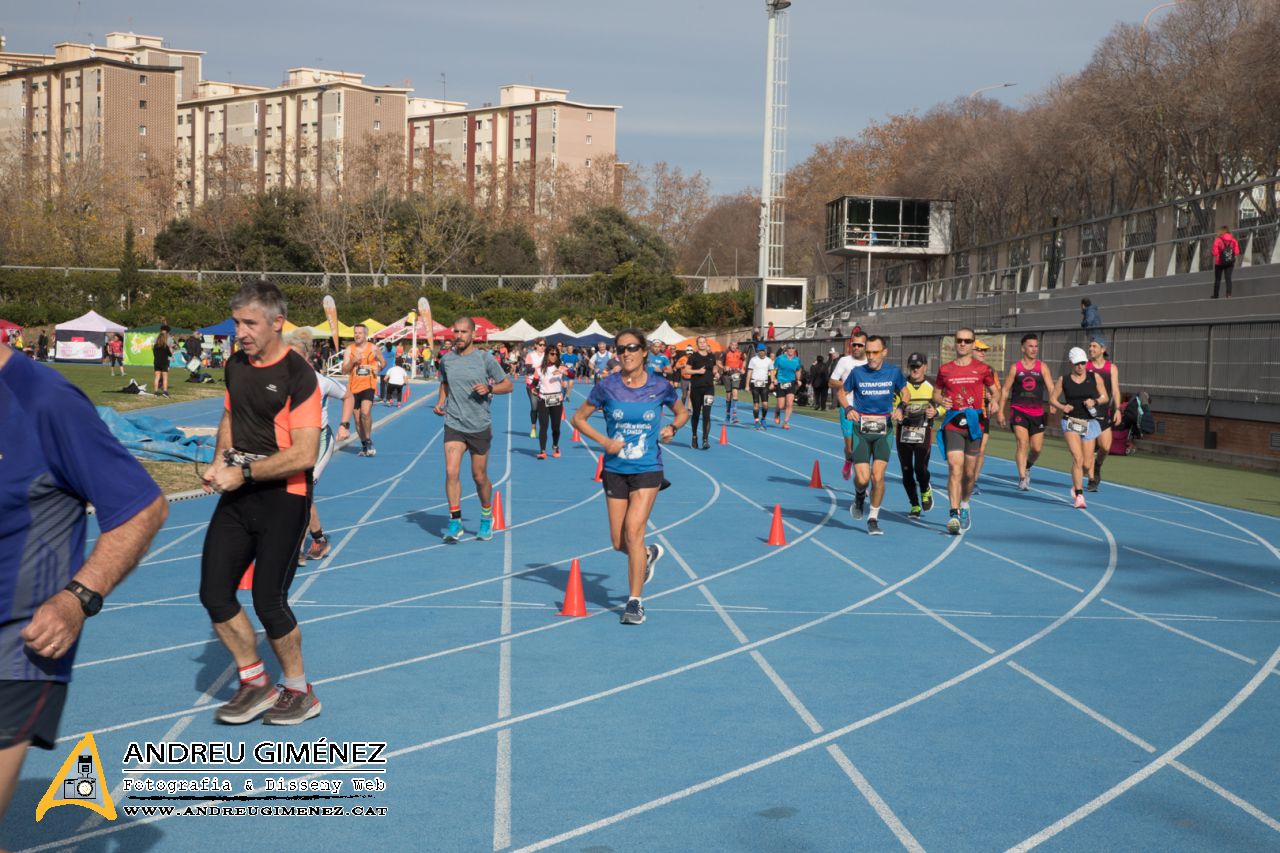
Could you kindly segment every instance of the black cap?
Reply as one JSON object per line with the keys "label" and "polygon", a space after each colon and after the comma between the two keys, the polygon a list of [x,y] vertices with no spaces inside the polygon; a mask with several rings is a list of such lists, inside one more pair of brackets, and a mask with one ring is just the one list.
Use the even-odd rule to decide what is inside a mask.
{"label": "black cap", "polygon": [[926,357],[922,354],[918,352],[913,352],[908,356],[907,363],[909,368],[913,368],[927,365],[928,362]]}

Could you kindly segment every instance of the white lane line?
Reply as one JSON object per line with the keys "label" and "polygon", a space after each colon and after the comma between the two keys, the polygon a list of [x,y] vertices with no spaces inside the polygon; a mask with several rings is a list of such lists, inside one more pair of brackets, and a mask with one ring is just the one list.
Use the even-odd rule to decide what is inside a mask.
{"label": "white lane line", "polygon": [[1078,593],[1082,593],[1083,589],[1037,569],[973,543],[966,543],[970,547],[990,556],[1008,563],[1026,571]]}
{"label": "white lane line", "polygon": [[1116,512],[1142,518],[1147,520],[1169,525],[1196,532],[1238,542],[1252,546],[1257,545],[1254,541],[1240,537],[1230,535],[1168,519],[1118,507],[1111,504],[1100,503],[1098,507],[1109,512]]}
{"label": "white lane line", "polygon": [[1007,665],[1012,669],[1030,680],[1079,711],[1148,753],[1156,753],[1156,747],[1083,703],[1011,659]]}
{"label": "white lane line", "polygon": [[[1117,546],[1112,532],[1089,511],[1083,513],[1105,532],[1108,544],[1109,558],[1107,567],[1095,586],[1054,622],[1002,652],[922,692],[873,714],[782,751],[696,784],[524,847],[518,853],[544,849],[618,823],[731,781],[836,740],[852,732],[866,727],[926,700],[983,672],[1025,650],[1059,628],[1092,603],[1114,576],[1117,560]],[[889,587],[877,594],[883,594],[893,589]]]}
{"label": "white lane line", "polygon": [[1262,588],[1219,574],[1169,558],[1125,545],[1124,549],[1143,556],[1173,565],[1184,569],[1217,579],[1230,584],[1238,586],[1276,598],[1280,598],[1280,593]]}
{"label": "white lane line", "polygon": [[1201,638],[1159,620],[1133,610],[1106,599],[1101,599],[1102,603],[1114,608],[1148,623],[1185,638],[1213,650],[1253,666],[1257,666],[1257,661],[1254,659]]}
{"label": "white lane line", "polygon": [[1269,659],[1226,704],[1187,737],[1136,772],[1062,818],[1009,849],[1013,853],[1022,853],[1038,846],[1103,807],[1150,777],[1194,746],[1215,729],[1255,692],[1270,670],[1280,663],[1280,646]]}
{"label": "white lane line", "polygon": [[1273,830],[1280,832],[1280,822],[1247,801],[1185,765],[1176,760],[1170,762],[1170,765],[1208,789],[1239,808]]}
{"label": "white lane line", "polygon": [[877,813],[899,840],[905,849],[914,853],[923,853],[924,848],[905,826],[889,806],[851,762],[838,745],[832,744],[827,746],[827,751],[868,801]]}
{"label": "white lane line", "polygon": [[897,597],[918,610],[924,615],[932,619],[989,655],[997,653],[995,649],[970,635],[943,617],[940,613],[921,604],[899,590]]}
{"label": "white lane line", "polygon": [[[512,789],[511,745],[512,733],[510,728],[497,731],[496,746],[492,850],[497,851],[506,849],[511,845]],[[502,604],[499,635],[505,637],[512,632],[512,599],[513,533],[509,532],[503,538],[503,561]],[[497,719],[505,719],[511,715],[512,655],[511,643],[507,641],[499,644],[498,689]],[[503,479],[508,480],[504,514],[513,506],[512,449],[512,406],[508,405],[506,467]]]}

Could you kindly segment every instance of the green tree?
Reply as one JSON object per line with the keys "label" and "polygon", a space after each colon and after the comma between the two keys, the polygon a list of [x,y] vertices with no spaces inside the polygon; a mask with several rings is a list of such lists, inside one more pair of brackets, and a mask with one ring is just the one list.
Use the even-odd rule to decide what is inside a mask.
{"label": "green tree", "polygon": [[527,229],[519,225],[512,225],[489,233],[479,241],[475,251],[471,272],[483,274],[536,275],[540,270],[536,244]]}
{"label": "green tree", "polygon": [[126,307],[132,307],[134,301],[137,297],[140,285],[139,265],[135,247],[135,237],[133,224],[131,220],[126,223],[124,232],[122,256],[120,262],[118,280],[120,291],[125,297]]}
{"label": "green tree", "polygon": [[613,207],[601,207],[573,218],[567,232],[556,241],[556,253],[560,271],[575,273],[610,272],[620,265],[630,263],[639,271],[667,274],[672,268],[671,250],[655,231],[637,222],[620,209]]}

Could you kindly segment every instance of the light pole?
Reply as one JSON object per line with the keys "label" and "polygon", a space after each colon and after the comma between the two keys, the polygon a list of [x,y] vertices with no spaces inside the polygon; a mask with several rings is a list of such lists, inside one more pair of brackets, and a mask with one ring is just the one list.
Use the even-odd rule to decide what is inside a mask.
{"label": "light pole", "polygon": [[1003,82],[1001,83],[993,84],[979,88],[970,93],[968,97],[970,100],[983,92],[997,89],[1013,87],[1017,85],[1015,82]]}
{"label": "light pole", "polygon": [[758,274],[762,281],[760,299],[764,298],[763,281],[766,277],[783,275],[783,214],[787,96],[787,31],[785,10],[791,6],[791,0],[766,0],[768,23],[766,66],[765,112],[759,243]]}

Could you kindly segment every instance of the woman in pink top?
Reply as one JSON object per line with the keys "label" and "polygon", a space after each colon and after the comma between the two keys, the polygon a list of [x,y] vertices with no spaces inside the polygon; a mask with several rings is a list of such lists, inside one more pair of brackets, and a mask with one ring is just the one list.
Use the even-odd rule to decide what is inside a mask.
{"label": "woman in pink top", "polygon": [[561,362],[558,347],[548,348],[539,366],[533,369],[533,388],[537,397],[538,442],[540,448],[537,459],[547,459],[546,449],[548,426],[551,430],[553,451],[551,455],[555,458],[560,458],[559,442],[564,403],[564,380],[567,369]]}

